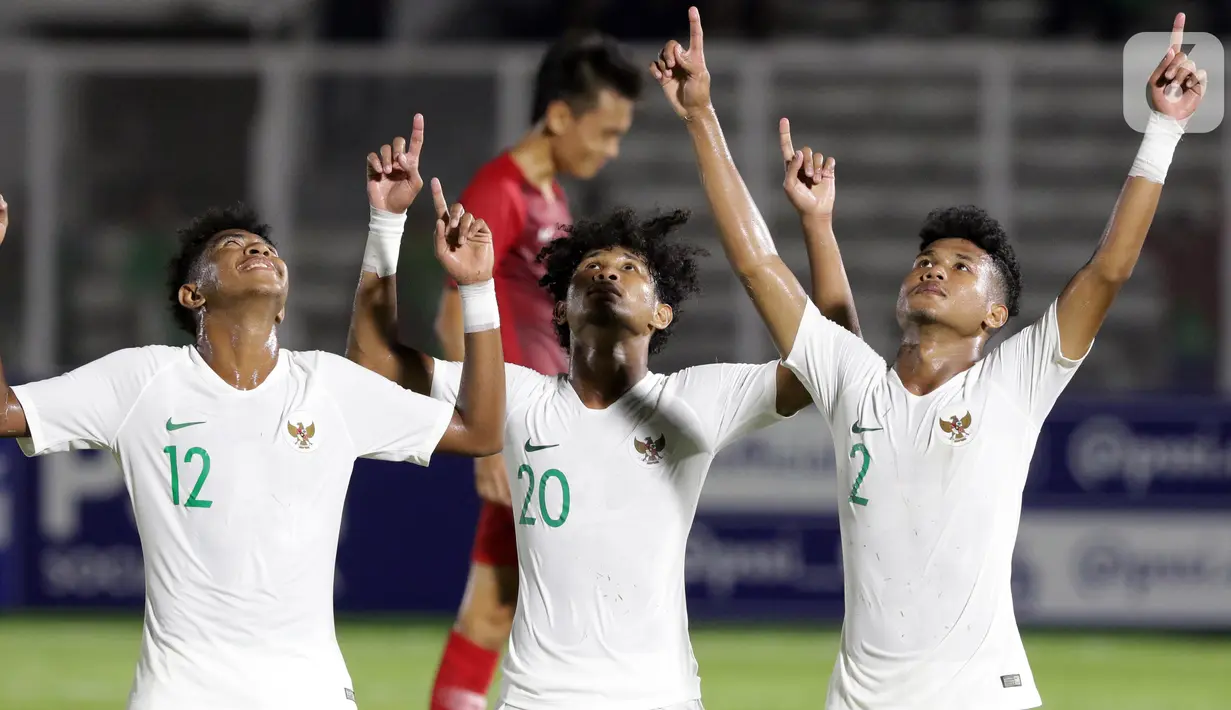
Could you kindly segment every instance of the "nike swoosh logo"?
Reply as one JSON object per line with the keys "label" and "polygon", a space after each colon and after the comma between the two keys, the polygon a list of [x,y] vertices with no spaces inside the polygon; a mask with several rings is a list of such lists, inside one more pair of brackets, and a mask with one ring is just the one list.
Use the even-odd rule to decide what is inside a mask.
{"label": "nike swoosh logo", "polygon": [[166,422],[166,429],[169,433],[180,429],[206,423],[205,421],[188,422],[177,424],[173,423],[170,417]]}
{"label": "nike swoosh logo", "polygon": [[559,444],[547,445],[541,445],[537,446],[530,443],[531,439],[527,439],[524,448],[525,452],[530,453],[552,448],[557,447]]}
{"label": "nike swoosh logo", "polygon": [[862,427],[857,423],[852,425],[851,430],[852,434],[860,434],[868,432],[879,431],[884,429],[879,427],[873,428],[868,428]]}

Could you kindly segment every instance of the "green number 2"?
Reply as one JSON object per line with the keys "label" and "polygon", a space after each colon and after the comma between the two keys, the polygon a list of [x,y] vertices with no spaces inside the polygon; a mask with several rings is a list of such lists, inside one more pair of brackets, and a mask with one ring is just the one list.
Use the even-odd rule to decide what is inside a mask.
{"label": "green number 2", "polygon": [[858,495],[859,489],[869,468],[871,461],[871,454],[863,443],[857,443],[852,448],[849,454],[850,458],[854,459],[857,454],[862,454],[862,462],[860,470],[856,478],[847,501],[862,506],[868,505],[868,500]]}
{"label": "green number 2", "polygon": [[[548,469],[540,479],[538,488],[539,512],[545,524],[553,528],[557,528],[563,525],[567,519],[570,507],[570,489],[566,476],[560,471],[556,469]],[[523,476],[528,477],[529,481],[518,522],[522,525],[533,525],[537,522],[536,518],[527,515],[535,489],[535,475],[533,469],[524,463],[518,470],[518,481],[522,480]],[[561,488],[562,498],[559,516],[554,516],[547,510],[545,500],[548,482],[553,479],[558,481]]]}
{"label": "green number 2", "polygon": [[[201,471],[184,505],[189,508],[208,508],[212,507],[212,501],[198,498],[210,471],[211,463],[209,454],[205,449],[198,447],[192,447],[185,454],[184,463],[188,464],[198,457],[202,459]],[[163,451],[168,455],[171,469],[171,494],[173,505],[179,506],[180,502],[179,487],[178,454],[176,446],[166,446]]]}

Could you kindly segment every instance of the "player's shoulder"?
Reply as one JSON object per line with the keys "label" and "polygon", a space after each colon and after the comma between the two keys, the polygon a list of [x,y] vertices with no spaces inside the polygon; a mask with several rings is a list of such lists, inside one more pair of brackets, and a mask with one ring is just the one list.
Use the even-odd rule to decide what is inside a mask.
{"label": "player's shoulder", "polygon": [[109,369],[120,370],[139,376],[151,377],[162,371],[179,364],[191,364],[190,346],[148,345],[117,350],[95,362]]}
{"label": "player's shoulder", "polygon": [[331,352],[316,350],[304,351],[284,350],[285,356],[293,367],[311,372],[330,374],[340,372],[349,372],[364,371],[363,367],[344,357]]}
{"label": "player's shoulder", "polygon": [[469,192],[479,189],[503,189],[514,190],[519,188],[524,181],[521,171],[508,153],[503,153],[483,164],[475,173],[465,191]]}

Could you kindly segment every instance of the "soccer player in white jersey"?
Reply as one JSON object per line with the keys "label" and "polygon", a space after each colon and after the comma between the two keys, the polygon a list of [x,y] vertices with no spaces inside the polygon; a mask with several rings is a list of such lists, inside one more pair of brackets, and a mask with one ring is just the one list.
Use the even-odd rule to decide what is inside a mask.
{"label": "soccer player in white jersey", "polygon": [[[171,294],[178,319],[197,339],[188,347],[154,346],[122,350],[53,379],[10,388],[0,372],[0,436],[17,438],[28,456],[86,448],[111,450],[122,468],[145,555],[146,603],[140,656],[128,705],[131,710],[344,710],[356,707],[353,685],[335,639],[333,608],[335,558],[344,501],[354,461],[361,457],[426,464],[435,450],[480,457],[500,451],[504,418],[504,371],[491,276],[491,239],[483,223],[454,210],[437,221],[437,254],[448,273],[467,289],[482,291],[467,304],[465,384],[457,407],[410,392],[339,356],[321,352],[293,352],[280,347],[276,331],[285,311],[289,271],[251,210],[236,208],[208,212],[181,232],[182,249],[171,267]],[[7,226],[7,208],[0,198],[0,240]]]}
{"label": "soccer player in white jersey", "polygon": [[[788,366],[801,380],[830,424],[838,450],[838,478],[846,493],[840,505],[846,610],[839,652],[825,705],[830,710],[1020,710],[1042,704],[1016,626],[1010,589],[1010,570],[1025,477],[1041,423],[1087,353],[1110,306],[1138,260],[1175,147],[1205,92],[1206,78],[1181,51],[1184,15],[1176,16],[1171,45],[1145,86],[1153,114],[1106,230],[1089,262],[1076,274],[1043,317],[987,353],[984,346],[1015,311],[1019,284],[1011,248],[997,223],[975,208],[934,212],[921,235],[922,248],[902,283],[896,312],[904,338],[891,366],[856,337],[826,319],[807,299],[795,277],[776,254],[771,237],[729,154],[711,102],[699,14],[692,8],[689,47],[670,41],[650,69],[679,115],[686,120],[726,254],[756,304]],[[833,162],[822,162],[822,182],[834,183]]]}
{"label": "soccer player in white jersey", "polygon": [[[715,454],[739,436],[790,415],[811,402],[806,389],[777,361],[759,365],[712,364],[663,375],[649,371],[649,356],[665,344],[684,299],[698,290],[695,248],[677,241],[676,232],[688,215],[677,211],[642,221],[625,209],[598,221],[578,221],[538,255],[546,273],[540,281],[554,300],[556,330],[569,355],[569,373],[551,377],[508,364],[508,403],[503,452],[513,496],[521,591],[503,672],[502,707],[511,710],[699,710],[700,682],[689,639],[684,590],[684,550],[703,482]],[[460,365],[427,357],[396,343],[395,275],[364,268],[357,294],[347,354],[357,361],[406,386],[452,403],[460,396]],[[386,243],[402,235],[398,215],[410,205],[405,195],[395,202],[373,198],[369,243]],[[397,162],[407,143],[399,139],[385,150]]]}

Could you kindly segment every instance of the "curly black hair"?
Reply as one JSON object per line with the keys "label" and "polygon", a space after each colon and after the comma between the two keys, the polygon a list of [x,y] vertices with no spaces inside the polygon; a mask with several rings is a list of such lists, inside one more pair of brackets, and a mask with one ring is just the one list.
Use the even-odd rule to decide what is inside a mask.
{"label": "curly black hair", "polygon": [[[687,210],[677,210],[641,219],[632,209],[622,208],[599,220],[581,220],[562,228],[565,235],[545,245],[536,260],[545,265],[545,274],[538,283],[548,291],[555,302],[567,301],[570,284],[576,271],[586,256],[597,250],[623,248],[645,260],[653,280],[660,302],[670,305],[678,319],[682,303],[689,297],[701,291],[698,275],[697,258],[709,254],[705,249],[679,241],[677,229],[688,221],[690,214]],[[676,321],[667,327],[653,334],[650,341],[650,354],[659,352],[669,337]],[[570,331],[567,323],[559,323],[556,327],[561,346],[568,348],[570,341]]]}
{"label": "curly black hair", "polygon": [[1018,315],[1022,281],[1021,271],[1013,248],[1003,227],[983,209],[972,205],[959,206],[935,209],[928,214],[920,231],[920,251],[924,250],[932,243],[942,239],[953,238],[970,241],[988,254],[992,261],[1002,282],[1004,302],[1010,317]]}
{"label": "curly black hair", "polygon": [[242,230],[256,235],[273,245],[270,235],[270,226],[262,222],[254,209],[239,202],[226,208],[212,207],[192,220],[189,226],[177,232],[181,244],[178,254],[169,261],[167,284],[172,314],[177,325],[195,338],[197,331],[196,320],[193,311],[182,306],[179,301],[179,291],[182,286],[198,277],[201,259],[220,232],[231,230]]}

